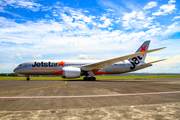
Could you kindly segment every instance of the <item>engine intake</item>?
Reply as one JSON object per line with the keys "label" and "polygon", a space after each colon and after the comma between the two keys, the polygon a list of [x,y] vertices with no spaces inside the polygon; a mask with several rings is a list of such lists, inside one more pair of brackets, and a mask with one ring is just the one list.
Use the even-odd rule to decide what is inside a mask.
{"label": "engine intake", "polygon": [[77,78],[81,76],[81,69],[80,68],[70,67],[66,67],[62,68],[62,78]]}

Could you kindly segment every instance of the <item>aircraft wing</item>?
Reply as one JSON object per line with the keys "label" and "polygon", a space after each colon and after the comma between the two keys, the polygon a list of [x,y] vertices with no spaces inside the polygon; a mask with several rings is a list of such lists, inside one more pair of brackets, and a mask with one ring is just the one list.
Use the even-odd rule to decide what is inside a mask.
{"label": "aircraft wing", "polygon": [[97,71],[104,67],[108,65],[111,65],[120,61],[123,61],[133,57],[135,57],[145,54],[156,51],[166,48],[167,47],[161,47],[163,48],[154,49],[145,51],[132,54],[124,56],[111,59],[102,61],[95,63],[90,64],[82,66],[81,69],[84,71],[91,71],[92,69],[96,71]]}

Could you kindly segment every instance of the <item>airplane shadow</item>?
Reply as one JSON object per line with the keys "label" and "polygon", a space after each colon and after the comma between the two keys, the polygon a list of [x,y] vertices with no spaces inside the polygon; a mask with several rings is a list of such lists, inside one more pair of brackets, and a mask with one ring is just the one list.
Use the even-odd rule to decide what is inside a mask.
{"label": "airplane shadow", "polygon": [[[83,81],[84,82],[161,82],[158,80],[159,81],[151,80],[147,79],[149,80],[142,79],[144,80],[131,79],[133,80],[126,79],[122,79],[120,80],[100,80],[92,81],[78,80],[60,80],[63,81],[67,81],[65,82],[71,81],[69,82],[73,81],[72,82],[74,81],[79,82],[77,81],[81,82]],[[162,82],[164,82],[163,80]]]}

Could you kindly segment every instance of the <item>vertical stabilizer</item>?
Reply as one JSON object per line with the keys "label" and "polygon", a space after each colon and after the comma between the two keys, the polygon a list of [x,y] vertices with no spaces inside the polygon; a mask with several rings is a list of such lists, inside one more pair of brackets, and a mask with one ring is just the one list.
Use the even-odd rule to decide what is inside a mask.
{"label": "vertical stabilizer", "polygon": [[[150,41],[150,40],[146,41],[138,48],[138,50],[134,53],[145,51],[147,51],[149,47]],[[142,56],[141,54],[142,60],[140,60],[144,62],[146,57],[146,54],[143,54]]]}
{"label": "vertical stabilizer", "polygon": [[[138,48],[138,50],[134,53],[145,51],[147,51],[150,43],[150,40],[146,41]],[[146,57],[146,54],[144,54],[138,57],[140,58],[140,60],[139,58],[140,62],[144,62]],[[129,60],[129,61],[133,59],[132,58],[130,59]]]}

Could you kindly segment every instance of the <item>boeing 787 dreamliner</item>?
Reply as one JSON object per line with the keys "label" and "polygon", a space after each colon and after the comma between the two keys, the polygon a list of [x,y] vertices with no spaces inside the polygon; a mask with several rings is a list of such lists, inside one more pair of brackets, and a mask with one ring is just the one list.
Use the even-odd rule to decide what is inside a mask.
{"label": "boeing 787 dreamliner", "polygon": [[27,76],[27,80],[30,80],[29,75],[62,75],[63,78],[77,78],[81,76],[85,76],[84,80],[94,81],[96,80],[95,75],[110,74],[121,74],[130,72],[146,68],[152,66],[152,63],[158,62],[164,60],[164,59],[159,60],[147,63],[145,63],[146,54],[152,52],[163,49],[166,47],[150,50],[148,50],[149,45],[151,41],[145,41],[138,49],[134,54],[127,55],[111,59],[103,60],[35,60],[22,63],[17,66],[14,70],[14,72],[19,74],[23,74]]}

